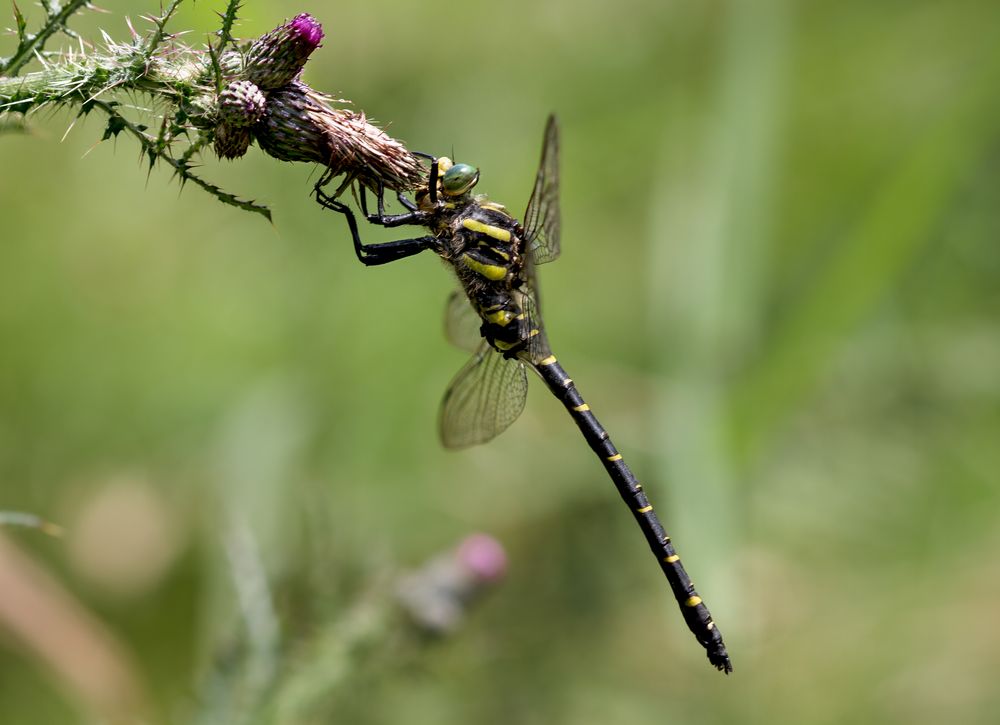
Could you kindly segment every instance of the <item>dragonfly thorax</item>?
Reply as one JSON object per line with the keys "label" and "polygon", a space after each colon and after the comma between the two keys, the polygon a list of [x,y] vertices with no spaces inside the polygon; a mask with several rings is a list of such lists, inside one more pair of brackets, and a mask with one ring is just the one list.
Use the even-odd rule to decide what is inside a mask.
{"label": "dragonfly thorax", "polygon": [[499,206],[477,198],[450,212],[447,227],[442,234],[442,255],[452,266],[470,303],[482,321],[480,334],[499,352],[512,355],[523,347],[529,336],[530,330],[519,289],[523,282],[523,243],[518,222]]}

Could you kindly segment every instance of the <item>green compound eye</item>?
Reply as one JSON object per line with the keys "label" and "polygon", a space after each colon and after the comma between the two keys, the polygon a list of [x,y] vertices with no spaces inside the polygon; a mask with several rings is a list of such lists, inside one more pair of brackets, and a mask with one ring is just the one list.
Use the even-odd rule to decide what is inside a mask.
{"label": "green compound eye", "polygon": [[448,169],[441,178],[441,182],[442,192],[448,196],[459,196],[469,191],[478,182],[479,176],[479,170],[467,164],[455,164]]}

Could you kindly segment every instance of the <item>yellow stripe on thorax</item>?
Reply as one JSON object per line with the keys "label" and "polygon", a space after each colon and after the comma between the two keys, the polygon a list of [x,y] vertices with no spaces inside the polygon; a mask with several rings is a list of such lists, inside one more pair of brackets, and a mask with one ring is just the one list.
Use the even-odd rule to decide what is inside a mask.
{"label": "yellow stripe on thorax", "polygon": [[484,317],[488,322],[501,326],[507,326],[514,318],[514,314],[508,310],[499,310],[495,312],[485,314]]}
{"label": "yellow stripe on thorax", "polygon": [[462,226],[470,231],[482,233],[500,241],[509,242],[511,238],[510,231],[494,226],[483,223],[473,219],[466,219],[462,221]]}
{"label": "yellow stripe on thorax", "polygon": [[507,268],[499,265],[486,264],[477,260],[468,254],[463,254],[461,258],[462,263],[468,268],[480,275],[492,281],[499,281],[504,279],[507,274]]}
{"label": "yellow stripe on thorax", "polygon": [[498,212],[510,217],[510,215],[505,206],[499,203],[490,201],[480,201],[477,197],[477,203],[481,208]]}

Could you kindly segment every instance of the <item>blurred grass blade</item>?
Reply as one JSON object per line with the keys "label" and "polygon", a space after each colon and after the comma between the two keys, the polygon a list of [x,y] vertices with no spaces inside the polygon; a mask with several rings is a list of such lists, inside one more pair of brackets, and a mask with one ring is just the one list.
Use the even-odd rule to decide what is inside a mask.
{"label": "blurred grass blade", "polygon": [[56,538],[60,538],[64,535],[65,531],[62,526],[45,520],[36,515],[28,513],[15,511],[0,511],[0,527],[6,526],[30,528],[38,530],[48,535]]}
{"label": "blurred grass blade", "polygon": [[831,260],[811,286],[808,295],[798,301],[766,347],[767,351],[733,393],[735,445],[750,458],[819,378],[831,356],[898,280],[946,215],[957,192],[964,185],[995,138],[1000,106],[996,100],[998,65],[995,61],[973,82],[969,82],[966,93],[891,172],[852,231],[843,239]]}
{"label": "blurred grass blade", "polygon": [[[665,168],[654,192],[649,286],[650,331],[661,369],[670,373],[656,400],[654,438],[656,480],[673,482],[668,528],[685,549],[681,551],[725,632],[727,590],[734,590],[729,563],[741,546],[740,499],[733,494],[740,477],[724,434],[729,423],[726,393],[727,370],[733,351],[745,348],[756,336],[770,234],[781,123],[787,112],[786,78],[789,66],[790,8],[786,0],[771,0],[757,4],[729,2],[711,120],[697,153],[680,160],[683,169]],[[680,153],[679,134],[668,128],[663,144],[669,161]],[[695,133],[694,125],[684,128],[683,135]]]}

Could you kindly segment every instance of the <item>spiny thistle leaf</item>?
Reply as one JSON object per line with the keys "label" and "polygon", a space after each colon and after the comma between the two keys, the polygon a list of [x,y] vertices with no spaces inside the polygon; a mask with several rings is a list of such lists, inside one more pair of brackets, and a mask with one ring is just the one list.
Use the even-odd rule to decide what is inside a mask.
{"label": "spiny thistle leaf", "polygon": [[214,88],[217,93],[221,91],[225,82],[223,76],[222,64],[219,51],[214,46],[209,46],[207,50],[210,62],[211,69],[214,80]]}
{"label": "spiny thistle leaf", "polygon": [[36,52],[41,53],[45,43],[53,34],[60,30],[65,30],[68,19],[74,14],[88,4],[89,0],[71,0],[56,13],[47,12],[47,20],[40,30],[33,35],[26,32],[26,22],[15,3],[14,8],[15,20],[18,26],[19,44],[12,57],[0,61],[0,75],[14,75],[33,58]]}
{"label": "spiny thistle leaf", "polygon": [[109,118],[101,140],[109,140],[113,135],[116,139],[121,131],[126,130],[125,121],[121,116],[114,115]]}
{"label": "spiny thistle leaf", "polygon": [[218,33],[219,41],[215,48],[216,52],[220,55],[230,44],[236,44],[232,35],[232,31],[243,4],[242,0],[229,0],[225,13],[219,13],[222,23]]}
{"label": "spiny thistle leaf", "polygon": [[179,160],[183,164],[188,165],[191,160],[206,147],[211,144],[212,138],[210,133],[200,132],[197,139],[193,142],[189,144],[188,148],[184,151]]}
{"label": "spiny thistle leaf", "polygon": [[27,42],[27,31],[26,33],[27,24],[26,20],[16,3],[12,3],[16,26],[17,36],[18,34],[19,44],[23,44]]}
{"label": "spiny thistle leaf", "polygon": [[272,218],[270,209],[266,206],[257,203],[252,200],[243,200],[192,174],[178,162],[164,155],[165,160],[173,166],[183,181],[191,181],[226,204],[243,210],[261,214],[270,222]]}
{"label": "spiny thistle leaf", "polygon": [[148,38],[143,51],[145,57],[150,58],[155,52],[167,36],[165,29],[166,25],[184,0],[173,0],[166,10],[158,17],[151,18],[155,28]]}

